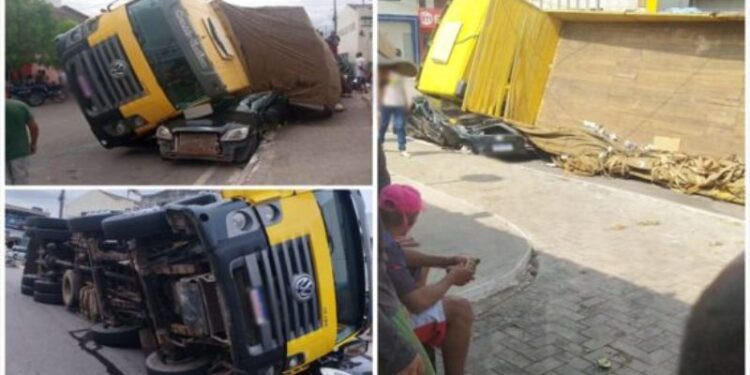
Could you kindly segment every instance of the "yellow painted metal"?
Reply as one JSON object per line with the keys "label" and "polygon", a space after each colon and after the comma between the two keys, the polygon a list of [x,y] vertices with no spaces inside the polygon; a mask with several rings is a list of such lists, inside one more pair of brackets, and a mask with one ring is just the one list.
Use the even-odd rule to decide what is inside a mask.
{"label": "yellow painted metal", "polygon": [[240,199],[252,204],[257,204],[273,200],[277,200],[295,195],[298,191],[294,190],[252,190],[244,189],[242,190],[238,189],[236,190],[224,190],[220,193],[224,199]]}
{"label": "yellow painted metal", "polygon": [[646,8],[649,13],[657,13],[659,9],[659,0],[647,0],[647,4]]}
{"label": "yellow painted metal", "polygon": [[226,89],[229,94],[245,90],[249,88],[249,81],[248,76],[241,60],[241,54],[235,45],[235,55],[228,59],[222,58],[206,28],[204,22],[206,18],[212,19],[215,27],[223,27],[225,32],[227,28],[221,25],[222,20],[212,6],[208,2],[201,0],[182,0],[181,4],[188,14],[192,27],[198,36],[203,50],[209,58],[215,71],[222,81]]}
{"label": "yellow painted metal", "polygon": [[[161,87],[144,54],[133,32],[127,12],[127,6],[121,6],[101,15],[98,29],[88,37],[89,45],[93,46],[112,36],[117,36],[120,41],[134,71],[145,92],[144,96],[121,106],[120,111],[125,118],[139,115],[146,121],[146,125],[140,127],[135,130],[138,135],[150,134],[161,122],[177,116],[181,111],[173,106]],[[246,90],[249,86],[249,80],[239,54],[232,59],[223,59],[214,45],[203,23],[205,17],[210,17],[221,26],[221,20],[209,3],[199,0],[183,0],[182,4],[188,15],[194,30],[198,35],[203,49],[229,94]]]}
{"label": "yellow painted metal", "polygon": [[125,118],[140,115],[148,124],[136,129],[137,134],[144,134],[150,132],[161,122],[171,117],[176,116],[179,112],[171,103],[160,86],[147,61],[133,32],[127,13],[127,7],[122,6],[107,13],[101,14],[97,30],[88,37],[89,45],[93,46],[113,36],[118,37],[129,60],[132,69],[144,89],[145,95],[120,107],[120,111]]}
{"label": "yellow painted metal", "polygon": [[523,0],[497,0],[490,5],[483,32],[480,36],[469,72],[463,110],[494,117],[502,117],[530,124],[534,123],[544,94],[544,90],[559,39],[561,22]]}
{"label": "yellow painted metal", "polygon": [[[468,68],[471,62],[479,35],[484,25],[487,12],[491,0],[454,0],[441,18],[441,25],[436,33],[429,51],[424,61],[418,86],[418,90],[426,94],[453,100],[459,100],[456,95],[459,83],[466,79]],[[434,57],[440,50],[449,50],[449,59],[445,62],[435,61]],[[455,38],[448,34],[448,29],[454,27],[449,25],[457,25],[461,27]]]}
{"label": "yellow painted metal", "polygon": [[265,228],[271,246],[304,236],[309,236],[318,292],[321,315],[321,328],[306,335],[290,340],[287,344],[287,356],[291,357],[303,353],[306,362],[297,367],[287,370],[289,375],[303,370],[311,363],[332,352],[337,345],[336,339],[338,326],[333,268],[327,233],[320,208],[312,191],[258,190],[227,190],[222,192],[222,196],[226,199],[243,199],[251,203],[258,203],[276,200],[280,203],[282,215],[281,221]]}

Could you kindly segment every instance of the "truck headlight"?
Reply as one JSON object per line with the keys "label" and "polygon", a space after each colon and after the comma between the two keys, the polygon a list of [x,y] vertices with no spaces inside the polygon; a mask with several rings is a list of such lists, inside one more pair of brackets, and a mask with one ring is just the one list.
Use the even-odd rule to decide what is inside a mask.
{"label": "truck headlight", "polygon": [[157,139],[163,140],[170,141],[173,139],[173,135],[171,131],[166,126],[162,125],[157,129],[156,134]]}
{"label": "truck headlight", "polygon": [[235,128],[228,130],[221,138],[222,141],[240,141],[246,139],[249,133],[249,127],[245,126],[246,127]]}
{"label": "truck headlight", "polygon": [[136,115],[137,116],[129,117],[126,121],[126,123],[133,128],[137,128],[147,124],[146,120],[140,116]]}

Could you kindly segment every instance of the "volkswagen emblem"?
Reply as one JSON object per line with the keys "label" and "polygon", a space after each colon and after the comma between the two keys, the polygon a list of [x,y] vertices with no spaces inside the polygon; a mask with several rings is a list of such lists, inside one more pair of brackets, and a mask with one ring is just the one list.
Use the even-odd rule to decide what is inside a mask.
{"label": "volkswagen emblem", "polygon": [[314,292],[314,283],[312,277],[308,274],[299,274],[294,276],[293,281],[293,290],[295,299],[300,302],[305,302],[309,301],[312,297]]}
{"label": "volkswagen emblem", "polygon": [[117,80],[122,79],[125,77],[128,70],[128,66],[126,62],[118,59],[111,62],[109,66],[109,73],[112,78]]}

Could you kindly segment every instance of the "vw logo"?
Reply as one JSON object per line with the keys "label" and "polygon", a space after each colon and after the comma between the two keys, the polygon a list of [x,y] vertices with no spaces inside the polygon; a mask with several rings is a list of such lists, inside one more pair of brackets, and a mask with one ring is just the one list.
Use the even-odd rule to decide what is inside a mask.
{"label": "vw logo", "polygon": [[128,70],[128,64],[123,60],[115,60],[110,63],[109,68],[109,73],[111,77],[118,80],[124,78]]}
{"label": "vw logo", "polygon": [[294,276],[293,281],[293,290],[295,299],[300,302],[305,302],[309,301],[312,297],[314,292],[314,283],[312,277],[308,274],[299,274]]}

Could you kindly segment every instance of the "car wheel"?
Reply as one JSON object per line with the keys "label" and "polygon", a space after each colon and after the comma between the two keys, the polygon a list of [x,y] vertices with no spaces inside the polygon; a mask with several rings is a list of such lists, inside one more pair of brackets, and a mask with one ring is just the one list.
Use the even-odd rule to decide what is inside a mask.
{"label": "car wheel", "polygon": [[34,301],[41,303],[48,304],[59,305],[63,304],[62,295],[59,293],[47,293],[35,291],[33,294]]}
{"label": "car wheel", "polygon": [[211,366],[211,360],[206,357],[185,359],[180,361],[173,361],[165,360],[160,353],[157,351],[150,354],[146,359],[147,375],[204,375]]}
{"label": "car wheel", "polygon": [[81,286],[81,279],[79,273],[73,270],[67,270],[64,274],[62,282],[62,293],[63,303],[66,308],[71,311],[75,311],[78,306],[79,298],[79,294]]}
{"label": "car wheel", "polygon": [[128,326],[108,327],[101,323],[92,326],[90,330],[92,332],[94,341],[103,346],[122,348],[140,348],[140,343],[139,332],[141,328],[140,326]]}
{"label": "car wheel", "polygon": [[259,144],[259,137],[258,133],[254,133],[253,135],[249,135],[248,137],[246,146],[239,152],[235,156],[235,162],[243,164],[246,164],[256,152],[258,148]]}
{"label": "car wheel", "polygon": [[102,232],[102,221],[117,214],[111,213],[107,214],[103,214],[87,216],[72,218],[68,220],[68,227],[70,232],[77,233],[98,232]]}
{"label": "car wheel", "polygon": [[171,233],[171,228],[168,223],[165,210],[161,208],[154,208],[117,215],[106,219],[102,223],[102,228],[106,239],[125,240],[149,237],[164,233]]}
{"label": "car wheel", "polygon": [[61,283],[43,279],[37,279],[34,284],[34,291],[37,292],[52,294],[62,294],[62,288]]}
{"label": "car wheel", "polygon": [[33,286],[25,285],[21,285],[21,292],[23,295],[32,296],[34,295],[34,288]]}

